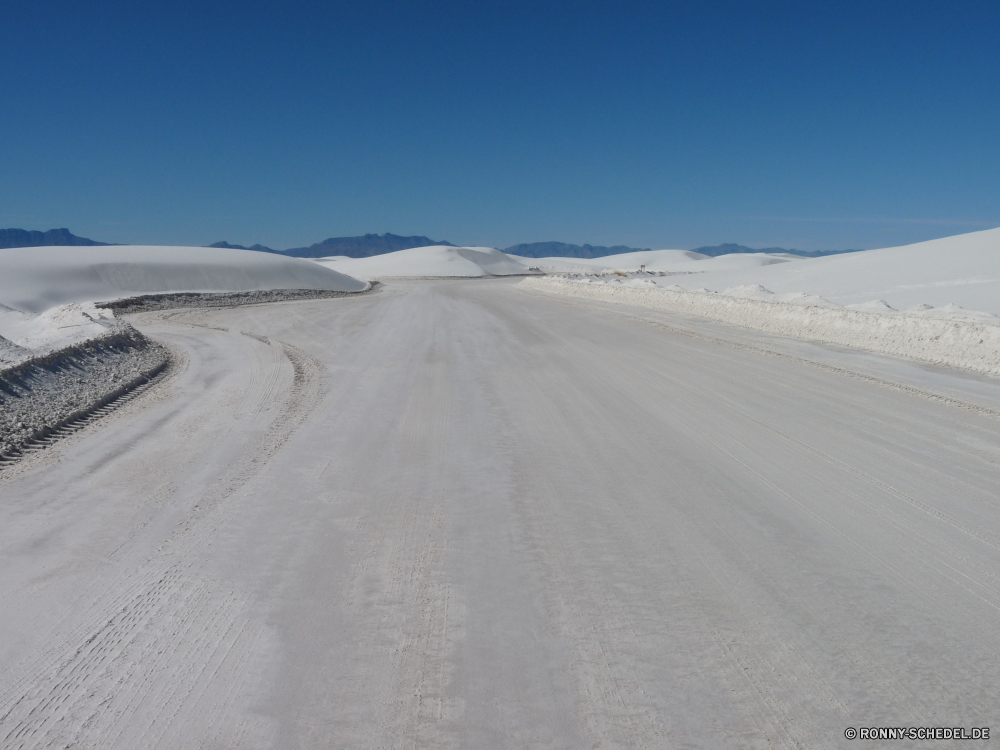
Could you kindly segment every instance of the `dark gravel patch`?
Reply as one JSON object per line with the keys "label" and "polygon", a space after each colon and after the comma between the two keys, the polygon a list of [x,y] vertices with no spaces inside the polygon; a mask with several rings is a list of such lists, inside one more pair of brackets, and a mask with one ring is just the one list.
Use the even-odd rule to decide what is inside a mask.
{"label": "dark gravel patch", "polygon": [[144,383],[162,371],[170,363],[170,354],[165,347],[148,339],[127,323],[121,322],[101,336],[0,370],[0,455],[15,452],[27,443],[45,436],[55,429],[81,418]]}
{"label": "dark gravel patch", "polygon": [[345,292],[322,290],[298,289],[246,291],[244,292],[151,294],[111,301],[94,303],[99,307],[113,310],[117,314],[128,314],[172,309],[202,307],[230,307],[262,304],[285,301],[306,300],[355,296],[371,292],[378,286],[378,282],[372,282],[367,289],[356,292]]}

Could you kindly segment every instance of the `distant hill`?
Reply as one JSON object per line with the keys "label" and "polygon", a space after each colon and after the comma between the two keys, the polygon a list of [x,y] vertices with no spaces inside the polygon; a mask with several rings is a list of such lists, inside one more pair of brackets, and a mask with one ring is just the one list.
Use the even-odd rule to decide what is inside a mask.
{"label": "distant hill", "polygon": [[113,243],[106,243],[75,236],[67,228],[53,229],[44,232],[11,228],[9,229],[0,229],[0,249],[28,247],[53,246],[106,246]]}
{"label": "distant hill", "polygon": [[272,253],[278,253],[281,252],[259,244],[255,244],[249,247],[235,244],[231,244],[225,241],[220,241],[210,245],[207,247],[217,248],[234,249],[249,250]]}
{"label": "distant hill", "polygon": [[626,253],[648,251],[650,248],[635,248],[623,246],[604,247],[606,246],[578,245],[557,242],[538,242],[534,243],[523,243],[507,248],[502,252],[528,258],[564,257],[588,259]]}
{"label": "distant hill", "polygon": [[796,255],[804,257],[818,257],[837,254],[856,252],[861,252],[861,250],[833,250],[805,251],[775,247],[756,249],[733,243],[726,243],[715,246],[707,246],[694,249],[694,252],[713,257],[729,254],[748,253],[783,253]]}
{"label": "distant hill", "polygon": [[295,248],[281,251],[283,255],[305,258],[315,258],[333,256],[346,256],[354,258],[369,257],[406,249],[436,245],[454,246],[446,241],[438,241],[422,236],[412,236],[406,237],[385,233],[381,235],[373,234],[366,234],[362,236],[331,238],[307,247]]}

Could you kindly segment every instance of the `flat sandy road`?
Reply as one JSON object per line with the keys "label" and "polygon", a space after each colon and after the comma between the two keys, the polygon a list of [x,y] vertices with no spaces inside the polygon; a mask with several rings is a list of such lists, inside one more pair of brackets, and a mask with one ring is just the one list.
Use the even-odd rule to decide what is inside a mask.
{"label": "flat sandy road", "polygon": [[990,726],[1000,735],[1000,385],[887,360],[761,337],[719,325],[523,292],[508,280],[391,283],[374,296],[147,315],[135,324],[182,353],[183,366],[164,386],[0,476],[0,748],[788,748],[856,747],[843,738],[846,726]]}

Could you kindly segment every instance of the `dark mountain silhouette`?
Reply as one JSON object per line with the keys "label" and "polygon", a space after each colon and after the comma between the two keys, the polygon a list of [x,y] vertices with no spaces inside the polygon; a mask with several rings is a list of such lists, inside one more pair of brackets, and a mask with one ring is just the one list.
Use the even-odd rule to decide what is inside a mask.
{"label": "dark mountain silhouette", "polygon": [[796,255],[804,257],[818,257],[837,254],[856,252],[861,252],[861,250],[829,250],[805,251],[775,247],[756,249],[733,243],[726,243],[715,246],[697,247],[693,251],[707,256],[716,257],[727,254],[750,253],[783,253]]}
{"label": "dark mountain silhouette", "polygon": [[438,245],[453,246],[448,241],[436,241],[424,236],[412,236],[406,237],[385,233],[381,235],[367,234],[362,236],[331,238],[307,247],[295,248],[282,251],[282,254],[294,257],[315,258],[340,255],[355,258],[368,257],[411,248]]}
{"label": "dark mountain silhouette", "polygon": [[10,229],[0,229],[0,249],[12,248],[48,246],[104,246],[112,244],[75,236],[67,228],[53,229],[44,232],[12,228]]}
{"label": "dark mountain silhouette", "polygon": [[646,251],[650,248],[635,248],[623,246],[604,247],[606,246],[578,245],[556,242],[537,242],[535,243],[524,243],[506,248],[503,252],[528,258],[561,257],[582,258],[586,259],[633,252]]}
{"label": "dark mountain silhouette", "polygon": [[411,248],[438,245],[452,246],[452,242],[436,241],[424,236],[400,236],[389,233],[380,234],[367,234],[360,236],[331,238],[307,247],[292,248],[285,250],[277,250],[258,244],[247,247],[223,241],[213,243],[210,247],[250,250],[303,258],[318,258],[338,255],[357,258],[368,257]]}
{"label": "dark mountain silhouette", "polygon": [[[280,254],[292,257],[315,258],[339,255],[356,258],[369,257],[405,249],[434,245],[453,246],[450,242],[433,240],[424,236],[400,236],[389,233],[349,237],[331,238],[307,247],[293,248],[281,251],[257,244],[248,247],[221,241],[208,246]],[[579,245],[557,242],[521,243],[507,248],[503,252],[528,258],[563,257],[587,259],[650,250],[623,246],[605,246]],[[49,246],[106,246],[112,244],[75,236],[67,228],[53,229],[43,232],[12,228],[0,230],[0,249],[9,248]],[[695,248],[693,252],[713,257],[737,253],[784,253],[807,257],[817,257],[862,251],[852,249],[807,251],[774,247],[756,249],[734,243]]]}
{"label": "dark mountain silhouette", "polygon": [[281,252],[259,244],[255,244],[249,247],[229,243],[225,241],[221,241],[212,244],[207,247],[216,248],[236,249],[245,250],[249,250],[272,253],[278,253]]}

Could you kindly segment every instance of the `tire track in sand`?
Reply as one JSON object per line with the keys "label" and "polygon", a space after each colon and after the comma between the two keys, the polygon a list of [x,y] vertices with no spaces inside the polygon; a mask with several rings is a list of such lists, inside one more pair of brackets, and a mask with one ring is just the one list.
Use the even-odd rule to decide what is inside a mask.
{"label": "tire track in sand", "polygon": [[[0,746],[14,750],[69,746],[113,748],[175,746],[178,737],[203,738],[208,727],[193,728],[183,720],[192,715],[196,703],[203,716],[230,716],[228,723],[210,727],[220,746],[238,747],[254,728],[223,707],[237,698],[238,686],[263,627],[250,616],[248,595],[195,572],[199,555],[239,505],[241,489],[255,478],[305,418],[319,397],[319,363],[283,342],[269,342],[264,346],[252,345],[256,358],[236,424],[267,422],[260,435],[240,451],[216,481],[199,488],[186,516],[143,564],[129,571],[120,569],[95,590],[86,611],[71,609],[51,629],[48,648],[9,670],[0,683]],[[248,440],[245,431],[233,428],[223,437],[223,443]]]}

